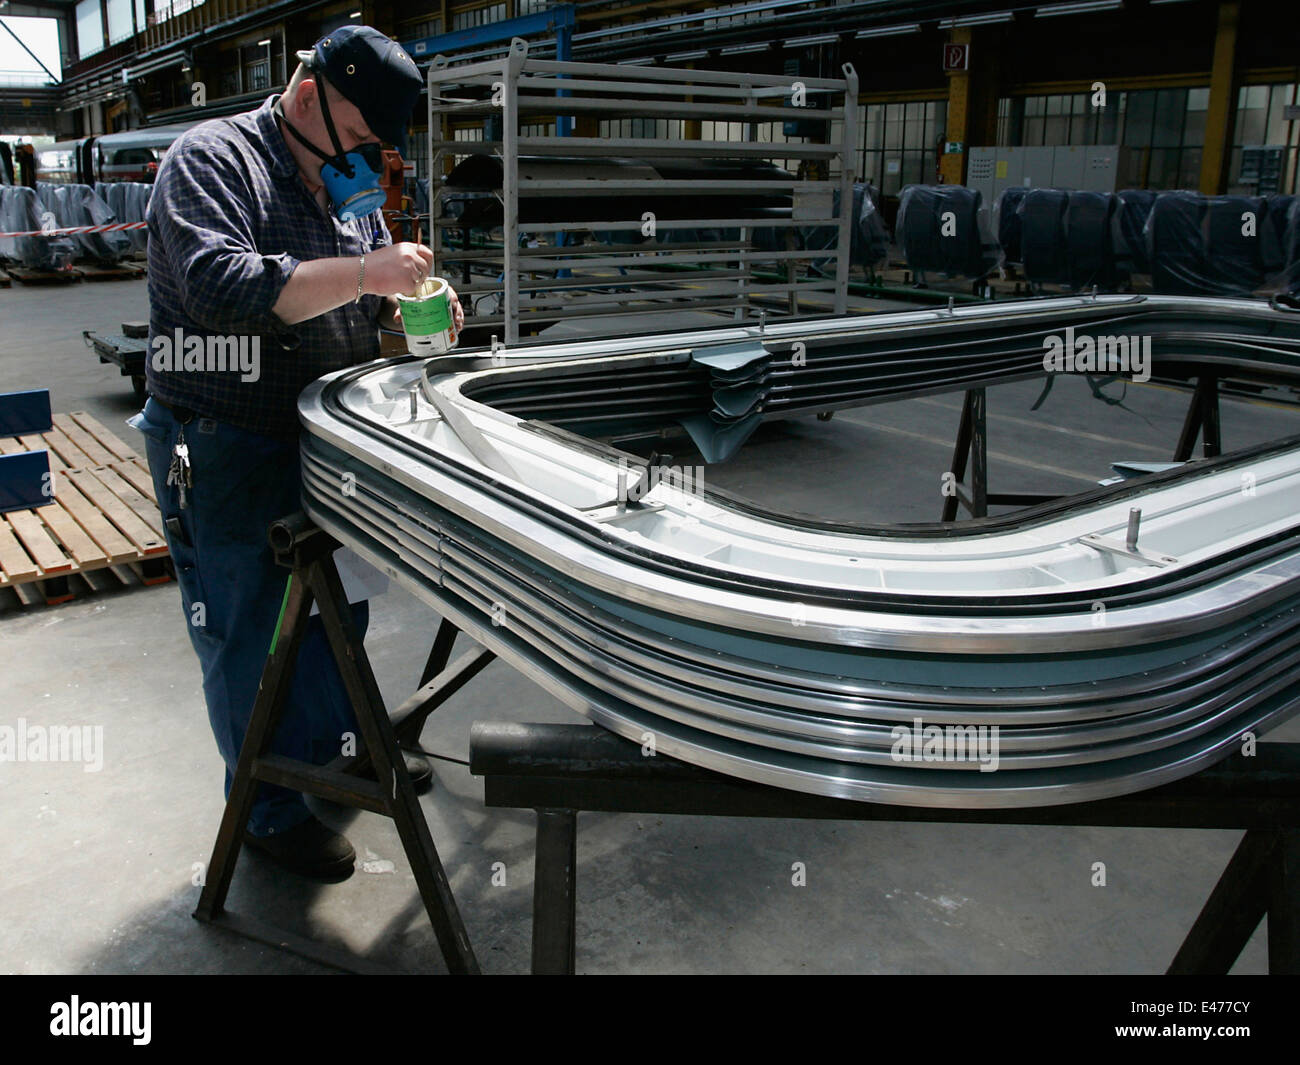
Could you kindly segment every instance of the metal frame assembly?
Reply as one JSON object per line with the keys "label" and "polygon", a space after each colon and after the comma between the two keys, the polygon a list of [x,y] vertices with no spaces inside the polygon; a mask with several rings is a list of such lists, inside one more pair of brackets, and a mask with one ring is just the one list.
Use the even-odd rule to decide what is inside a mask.
{"label": "metal frame assembly", "polygon": [[[435,56],[428,71],[432,245],[436,271],[454,278],[467,310],[467,327],[500,325],[506,345],[557,321],[639,311],[732,310],[741,318],[755,296],[774,297],[794,315],[802,294],[828,293],[835,313],[846,311],[856,145],[857,74],[846,64],[843,79],[797,78],[674,68],[545,61],[528,57],[528,43],[516,38],[504,58],[454,66]],[[837,246],[822,250],[796,247],[795,228],[825,225],[838,231]],[[746,140],[701,140],[702,121],[737,124],[746,131]],[[792,122],[818,124],[825,135],[774,143],[772,131]],[[450,139],[452,122],[481,118],[489,128],[483,140]],[[771,165],[773,157],[825,165],[826,177],[790,174]],[[786,270],[783,283],[760,283],[751,275],[754,262],[775,263]],[[757,229],[784,235],[784,247],[759,249],[754,240]],[[830,277],[801,271],[799,265],[830,259],[836,264]],[[446,157],[467,157],[450,175],[442,173]],[[654,131],[681,124],[685,135],[659,135]],[[605,242],[578,242],[580,233],[604,235]],[[558,136],[535,132],[554,119]],[[636,136],[613,132],[628,119]]]}
{"label": "metal frame assembly", "polygon": [[1053,300],[785,323],[377,364],[339,372],[314,384],[301,399],[305,509],[321,527],[377,563],[462,629],[578,711],[623,736],[707,769],[799,791],[880,803],[956,808],[1039,806],[1104,798],[1162,785],[1213,763],[1300,708],[1300,534],[1294,504],[1300,484],[1300,437],[1196,461],[1006,515],[955,524],[863,528],[781,515],[669,474],[607,441],[673,429],[689,433],[709,462],[727,458],[758,421],[1044,376],[1044,352],[1054,338],[1150,337],[1156,374],[1190,379],[1212,372],[1277,383],[1300,378],[1300,316],[1249,301],[1121,297]]}
{"label": "metal frame assembly", "polygon": [[[480,969],[445,872],[400,753],[399,742],[415,742],[428,716],[489,664],[494,655],[480,647],[447,666],[457,630],[445,621],[438,630],[418,690],[389,715],[351,613],[332,554],[340,546],[299,512],[274,522],[267,533],[278,564],[290,569],[283,608],[268,655],[194,918],[239,935],[349,972],[389,973],[391,968],[227,909],[225,905],[259,782],[279,785],[393,819],[448,971],[457,974],[477,974]],[[356,756],[343,755],[322,767],[273,753],[273,740],[290,691],[313,604],[319,606],[323,626],[364,740],[364,751]],[[373,770],[373,781],[357,776],[369,767]]]}
{"label": "metal frame assembly", "polygon": [[1266,915],[1269,973],[1297,973],[1300,966],[1300,744],[1263,743],[1250,758],[1239,755],[1191,777],[1141,794],[1055,807],[1008,810],[938,810],[848,801],[768,788],[712,773],[667,757],[646,758],[641,747],[589,725],[478,722],[471,732],[471,772],[483,779],[485,804],[490,808],[533,808],[537,814],[532,939],[533,974],[573,974],[577,959],[577,816],[580,811],[820,820],[1125,827],[1138,828],[1245,830],[1244,837],[1167,969],[1170,974],[1227,974]]}

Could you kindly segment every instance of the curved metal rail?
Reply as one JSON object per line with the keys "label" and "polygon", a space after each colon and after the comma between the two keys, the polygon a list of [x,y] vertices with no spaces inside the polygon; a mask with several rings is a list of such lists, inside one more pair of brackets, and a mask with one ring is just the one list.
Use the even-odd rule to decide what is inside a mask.
{"label": "curved metal rail", "polygon": [[[1216,366],[1263,380],[1300,381],[1300,318],[1245,300],[1061,299],[901,314],[526,349],[499,354],[382,363],[330,375],[302,395],[305,503],[311,516],[574,708],[619,733],[689,761],[753,780],[824,794],[924,806],[1017,806],[1082,801],[1141,789],[1185,775],[1233,751],[1243,732],[1263,729],[1300,709],[1300,438],[1281,441],[1004,516],[956,525],[858,528],[773,515],[691,485],[660,483],[638,500],[619,499],[619,486],[646,474],[640,460],[570,431],[594,417],[611,432],[706,415],[718,407],[719,374],[749,374],[750,416],[774,417],[1043,375],[1044,342],[1069,326],[1074,336],[1150,336],[1156,370],[1188,373]],[[1131,507],[1141,506],[1143,553],[1119,551]],[[725,349],[751,348],[739,371]]]}

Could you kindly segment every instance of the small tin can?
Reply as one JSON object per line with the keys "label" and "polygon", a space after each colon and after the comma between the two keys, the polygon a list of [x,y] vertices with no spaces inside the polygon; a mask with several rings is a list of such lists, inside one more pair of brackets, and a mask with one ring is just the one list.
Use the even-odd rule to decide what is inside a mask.
{"label": "small tin can", "polygon": [[449,351],[458,341],[452,316],[448,282],[443,278],[427,278],[411,295],[397,294],[403,326],[410,353],[414,355],[434,355]]}

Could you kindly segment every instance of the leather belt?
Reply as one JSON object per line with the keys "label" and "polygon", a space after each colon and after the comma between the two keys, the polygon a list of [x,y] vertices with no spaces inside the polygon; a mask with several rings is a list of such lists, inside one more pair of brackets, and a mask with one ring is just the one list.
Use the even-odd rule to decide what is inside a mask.
{"label": "leather belt", "polygon": [[168,402],[155,394],[150,393],[151,398],[156,402],[165,408],[182,424],[187,424],[196,417],[196,413],[189,409]]}

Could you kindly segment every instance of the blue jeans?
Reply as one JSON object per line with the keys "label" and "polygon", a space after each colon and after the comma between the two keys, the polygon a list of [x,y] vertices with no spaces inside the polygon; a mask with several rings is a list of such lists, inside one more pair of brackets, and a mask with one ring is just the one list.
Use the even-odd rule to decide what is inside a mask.
{"label": "blue jeans", "polygon": [[[210,419],[195,417],[183,427],[193,475],[186,509],[180,509],[178,489],[165,483],[181,424],[170,410],[151,397],[131,423],[147,437],[147,455],[162,518],[178,520],[180,530],[167,529],[167,539],[179,582],[188,634],[200,661],[209,720],[226,767],[225,782],[227,796],[285,594],[289,571],[276,564],[266,536],[270,522],[300,509],[301,481],[298,444],[259,435]],[[272,750],[277,754],[321,765],[340,755],[346,732],[362,747],[355,718],[318,614],[310,619]],[[287,830],[311,816],[300,792],[261,784],[247,828],[259,837]],[[353,606],[353,618],[363,636],[368,622],[368,603]]]}

